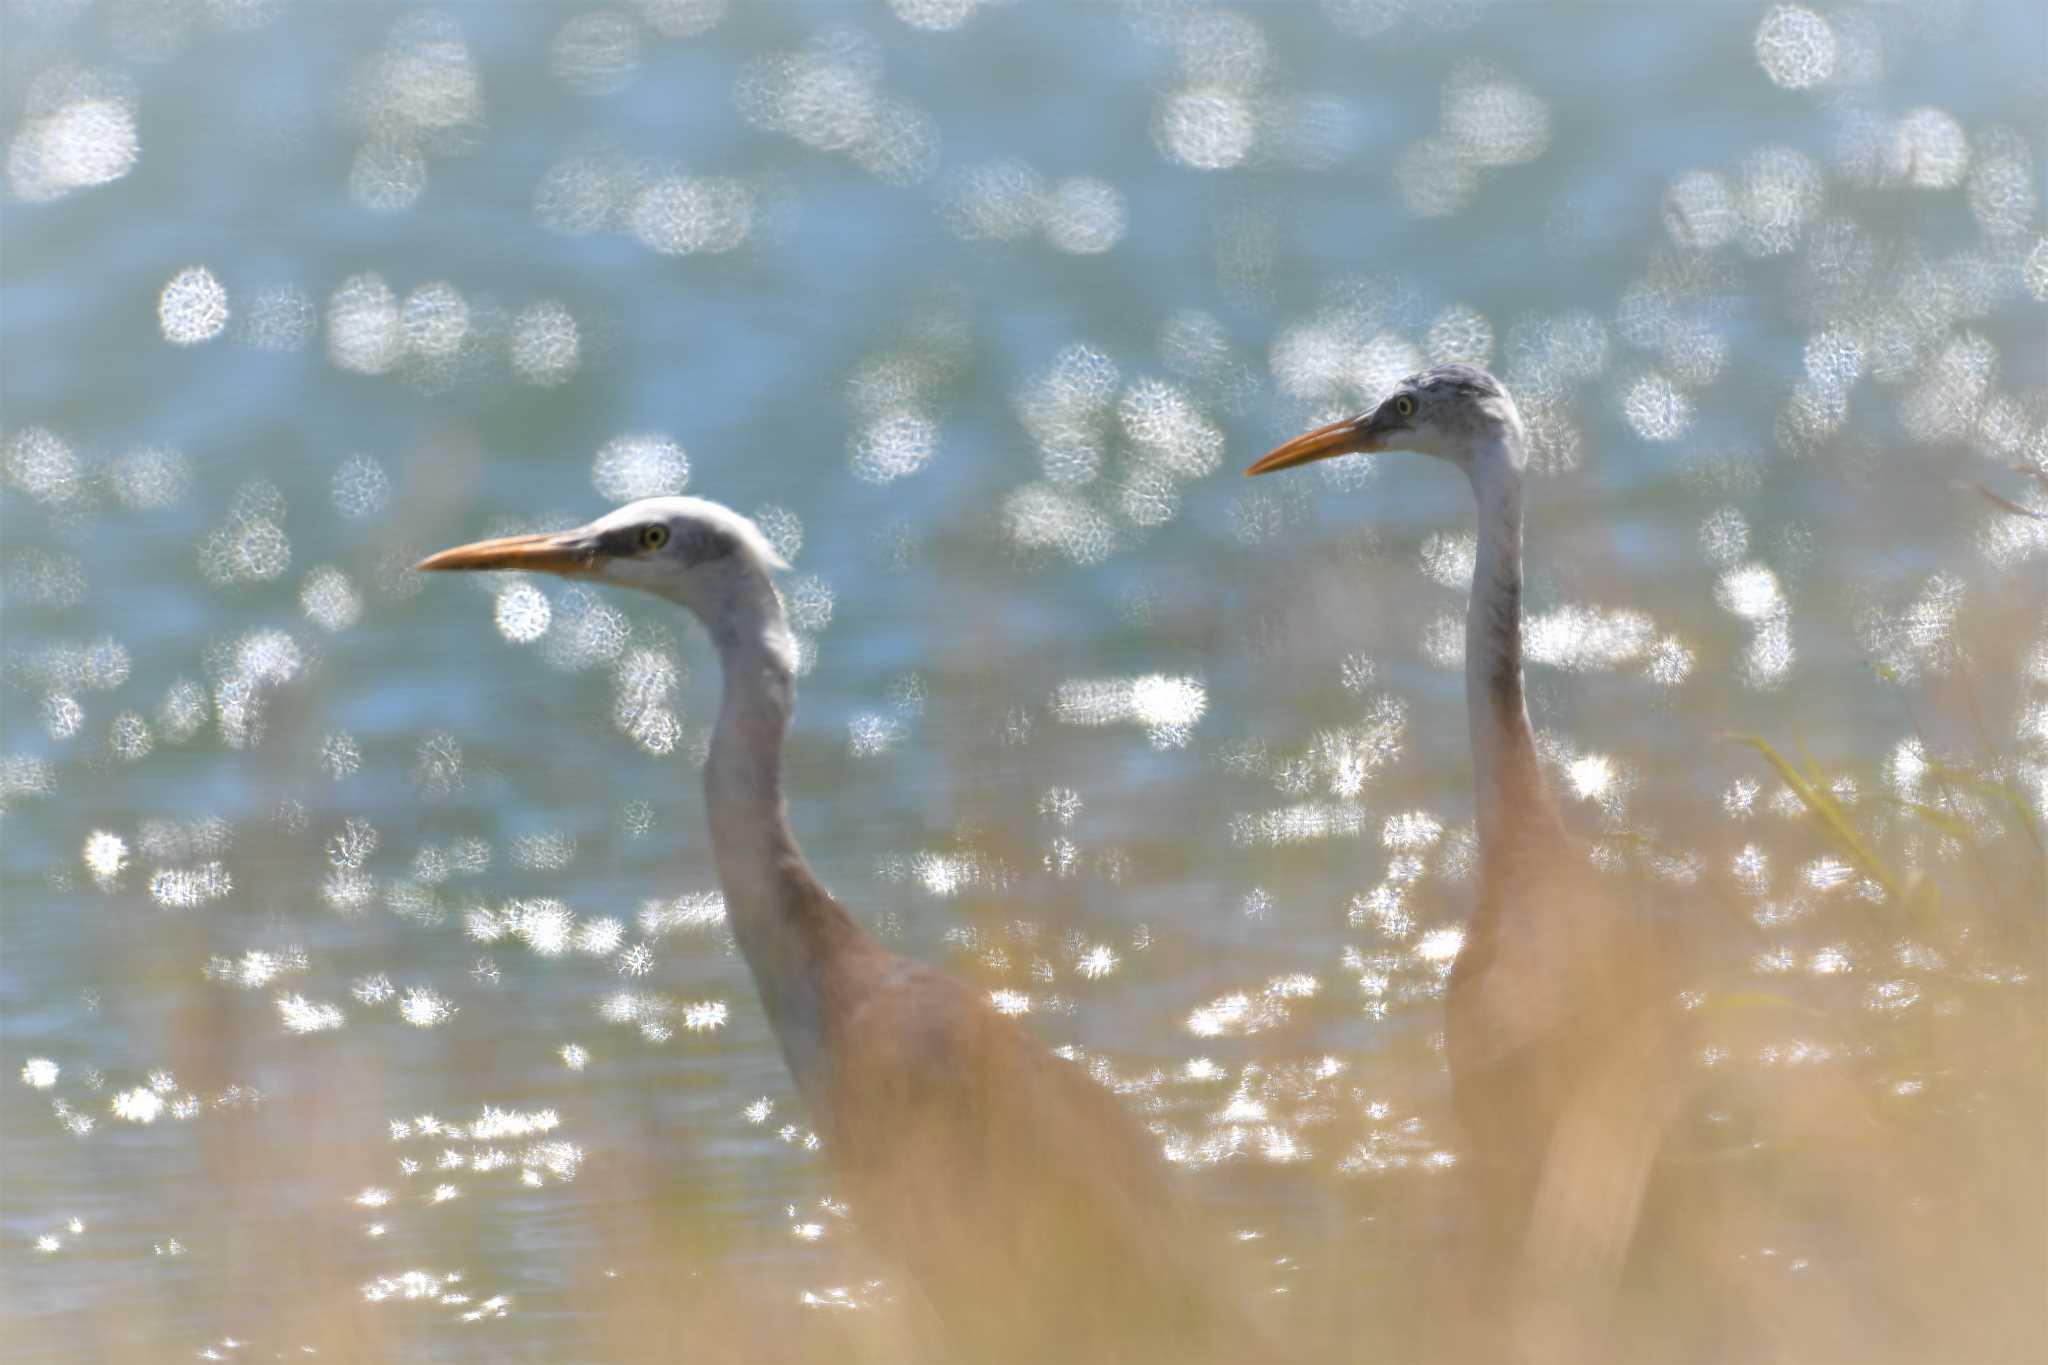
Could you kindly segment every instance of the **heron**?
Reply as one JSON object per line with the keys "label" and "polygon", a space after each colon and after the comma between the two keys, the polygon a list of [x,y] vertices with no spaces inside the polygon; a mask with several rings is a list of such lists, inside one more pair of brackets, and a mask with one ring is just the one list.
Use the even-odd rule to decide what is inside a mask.
{"label": "heron", "polygon": [[1514,1259],[1517,1297],[1531,1313],[1580,1289],[1617,1272],[1634,1226],[1652,1155],[1676,1100],[1657,1074],[1666,1039],[1656,1020],[1660,953],[1641,947],[1620,901],[1592,870],[1586,847],[1569,833],[1540,763],[1525,698],[1523,662],[1523,485],[1528,450],[1522,419],[1505,386],[1480,367],[1451,363],[1408,376],[1369,412],[1318,427],[1272,450],[1245,472],[1260,475],[1346,454],[1405,450],[1437,457],[1465,474],[1477,508],[1476,550],[1465,629],[1464,674],[1479,862],[1478,902],[1446,987],[1445,1047],[1456,1107],[1482,1177],[1489,1239]]}
{"label": "heron", "polygon": [[882,948],[814,876],[793,834],[782,789],[782,754],[794,703],[797,649],[773,575],[789,567],[755,523],[721,504],[694,497],[660,497],[630,503],[576,530],[490,539],[442,551],[419,562],[422,571],[533,571],[641,590],[682,606],[705,627],[721,662],[722,696],[702,776],[711,847],[730,923],[789,1071],[848,1192],[857,1228],[908,1274],[940,1322],[942,1356],[1009,1361],[1240,1356],[1245,1337],[1156,1148],[1110,1092],[959,980]]}

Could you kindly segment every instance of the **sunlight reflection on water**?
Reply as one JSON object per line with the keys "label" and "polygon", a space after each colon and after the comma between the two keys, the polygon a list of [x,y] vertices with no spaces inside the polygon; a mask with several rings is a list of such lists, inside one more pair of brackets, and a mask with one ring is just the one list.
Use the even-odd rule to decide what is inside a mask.
{"label": "sunlight reflection on water", "polygon": [[[406,565],[454,537],[579,524],[598,503],[690,490],[747,507],[778,554],[804,679],[787,786],[810,857],[879,938],[955,973],[1114,1093],[1241,1238],[1240,1287],[1294,1305],[1303,1352],[1428,1357],[1413,1331],[1482,1252],[1459,1197],[1470,1154],[1447,1095],[1442,1004],[1479,874],[1460,684],[1475,537],[1455,479],[1399,453],[1246,488],[1235,472],[1284,433],[1363,410],[1423,363],[1491,364],[1517,395],[1531,447],[1526,650],[1541,759],[1598,871],[1657,919],[1704,926],[1677,1009],[1711,1027],[1679,1168],[1735,1172],[1712,1218],[1677,1200],[1629,1306],[1640,1355],[1750,1353],[1756,1322],[1848,1354],[2025,1355],[2041,1324],[1964,1306],[2033,1267],[1997,1211],[2038,1209],[2039,813],[2048,802],[2048,403],[2042,390],[2039,17],[2020,5],[1823,11],[1792,5],[1603,11],[1602,42],[1562,44],[1538,10],[1335,0],[1317,7],[1057,9],[903,0],[869,14],[695,0],[411,12],[250,3],[24,4],[9,15],[5,426],[0,435],[7,631],[0,669],[9,1176],[0,1223],[16,1340],[69,1360],[321,1350],[329,1358],[633,1357],[684,1322],[707,1357],[908,1355],[915,1315],[867,1249],[737,956],[695,792],[719,684],[701,640],[669,607],[548,579],[420,586]],[[1908,1134],[1919,1165],[1844,1134]],[[1696,1297],[1739,1325],[1717,1338],[1693,1318]],[[1777,745],[1783,768],[1726,737],[1753,731]]]}

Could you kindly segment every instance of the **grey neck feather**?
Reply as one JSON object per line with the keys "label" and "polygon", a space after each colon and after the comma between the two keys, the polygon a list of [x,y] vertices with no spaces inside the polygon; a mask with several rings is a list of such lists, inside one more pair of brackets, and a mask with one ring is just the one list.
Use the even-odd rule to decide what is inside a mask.
{"label": "grey neck feather", "polygon": [[794,647],[779,600],[764,582],[764,591],[706,621],[720,654],[724,689],[703,778],[714,855],[734,936],[751,970],[782,1049],[801,1090],[813,1099],[822,1057],[824,971],[860,933],[812,878],[790,827],[781,788],[781,754],[792,711]]}
{"label": "grey neck feather", "polygon": [[1524,695],[1522,644],[1522,495],[1519,463],[1504,450],[1487,450],[1467,465],[1478,511],[1475,567],[1466,626],[1466,692],[1476,798],[1476,818],[1482,858],[1495,866],[1513,851],[1508,838],[1516,830],[1554,826],[1560,822],[1538,763]]}

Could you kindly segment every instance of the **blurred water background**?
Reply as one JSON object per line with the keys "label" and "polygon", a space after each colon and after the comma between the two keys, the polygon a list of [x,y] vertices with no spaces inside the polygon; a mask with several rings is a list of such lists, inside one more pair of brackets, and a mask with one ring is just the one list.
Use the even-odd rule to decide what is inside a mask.
{"label": "blurred water background", "polygon": [[[796,566],[785,587],[806,646],[789,785],[797,829],[828,886],[900,951],[948,964],[1125,1095],[1235,1240],[1240,1280],[1314,1357],[1413,1354],[1419,1290],[1457,1264],[1459,1136],[1444,1104],[1440,990],[1471,895],[1474,846],[1459,656],[1471,513],[1450,471],[1400,454],[1247,484],[1241,466],[1307,424],[1362,408],[1427,361],[1486,362],[1516,391],[1536,444],[1529,533],[1532,710],[1572,819],[1652,915],[1685,920],[1707,944],[1687,1003],[1737,1021],[1701,1071],[1851,1097],[1785,1146],[1727,1094],[1699,1101],[1689,1159],[1747,1193],[1664,1230],[1628,1293],[1641,1358],[2027,1357],[2041,1350],[2041,821],[2048,762],[2048,261],[2042,209],[2048,10],[1959,0],[1864,5],[979,3],[350,5],[266,0],[5,0],[0,769],[4,1349],[17,1360],[892,1358],[897,1287],[860,1245],[723,924],[696,779],[718,681],[705,644],[671,607],[547,582],[421,581],[419,554],[489,533],[575,524],[622,499],[686,488],[754,515]],[[1898,1285],[1931,1249],[1954,1273]]]}

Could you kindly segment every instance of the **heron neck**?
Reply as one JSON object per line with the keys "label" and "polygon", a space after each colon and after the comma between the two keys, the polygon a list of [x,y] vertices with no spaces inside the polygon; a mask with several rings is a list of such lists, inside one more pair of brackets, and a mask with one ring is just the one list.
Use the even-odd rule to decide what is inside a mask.
{"label": "heron neck", "polygon": [[738,927],[741,909],[758,907],[776,887],[781,860],[800,857],[788,820],[781,789],[781,757],[794,702],[793,673],[782,651],[769,647],[766,631],[718,632],[723,683],[721,704],[710,743],[704,780],[714,856]]}
{"label": "heron neck", "polygon": [[769,589],[764,603],[712,627],[720,652],[724,689],[705,768],[704,783],[712,848],[734,936],[754,975],[773,1028],[800,1087],[810,1092],[822,1053],[824,970],[862,935],[811,875],[790,827],[781,787],[781,755],[793,708],[793,644],[780,606]]}
{"label": "heron neck", "polygon": [[1466,622],[1466,695],[1475,784],[1477,829],[1483,858],[1498,862],[1505,848],[1507,831],[1547,817],[1555,821],[1555,810],[1537,760],[1524,692],[1522,616],[1522,482],[1518,464],[1499,451],[1496,458],[1476,458],[1469,466],[1478,514],[1475,566]]}

